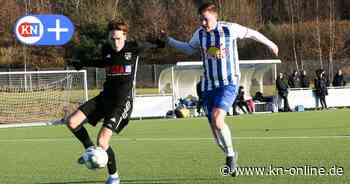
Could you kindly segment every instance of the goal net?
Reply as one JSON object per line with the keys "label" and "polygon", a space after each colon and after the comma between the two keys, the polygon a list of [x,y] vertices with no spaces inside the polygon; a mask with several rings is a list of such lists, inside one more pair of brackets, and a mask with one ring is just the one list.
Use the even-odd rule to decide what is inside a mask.
{"label": "goal net", "polygon": [[21,123],[56,123],[63,119],[79,105],[87,100],[87,90],[86,71],[73,71],[67,70],[65,71],[42,71],[20,72],[0,72],[0,124]]}

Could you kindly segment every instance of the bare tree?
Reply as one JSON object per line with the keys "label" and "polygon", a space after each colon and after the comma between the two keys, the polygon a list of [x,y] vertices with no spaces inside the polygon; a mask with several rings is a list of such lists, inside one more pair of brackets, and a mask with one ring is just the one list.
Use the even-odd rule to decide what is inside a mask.
{"label": "bare tree", "polygon": [[263,7],[262,3],[263,5],[262,1],[264,0],[258,0],[257,3],[257,8],[256,8],[258,12],[257,15],[258,13],[258,18],[259,26],[263,25],[264,23],[263,16],[262,6]]}
{"label": "bare tree", "polygon": [[114,13],[113,18],[114,18],[118,17],[118,12],[120,12],[116,10],[118,10],[119,0],[115,0],[114,4],[114,8],[112,9],[114,9]]}
{"label": "bare tree", "polygon": [[218,0],[216,1],[218,6],[219,12],[219,17],[222,18],[223,18],[223,14],[224,0]]}
{"label": "bare tree", "polygon": [[291,19],[292,33],[293,50],[294,62],[295,60],[296,69],[299,70],[298,62],[297,60],[296,43],[295,31],[294,16],[295,16],[294,13],[294,8],[295,10],[294,4],[294,0],[289,0],[289,10]]}
{"label": "bare tree", "polygon": [[[296,10],[297,20],[297,24],[298,30],[301,30],[303,26],[303,25],[302,4],[300,1],[301,0],[296,0]],[[301,69],[302,70],[304,70],[303,53],[303,44],[301,40],[299,39],[297,42],[297,44],[298,50]]]}
{"label": "bare tree", "polygon": [[319,14],[319,0],[316,0],[316,16],[317,32],[317,40],[318,44],[319,54],[320,67],[323,68],[322,52],[321,43],[320,25]]}
{"label": "bare tree", "polygon": [[329,39],[330,43],[329,52],[329,65],[328,70],[329,74],[328,74],[330,78],[333,78],[333,57],[335,49],[335,10],[335,4],[334,0],[329,0]]}

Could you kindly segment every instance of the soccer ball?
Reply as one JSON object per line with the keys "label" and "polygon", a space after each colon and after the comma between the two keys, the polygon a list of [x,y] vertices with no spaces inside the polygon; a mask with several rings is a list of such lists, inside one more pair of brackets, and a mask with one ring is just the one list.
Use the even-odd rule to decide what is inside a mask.
{"label": "soccer ball", "polygon": [[87,149],[83,155],[84,162],[86,167],[89,169],[95,169],[104,168],[107,164],[108,160],[108,156],[107,152],[100,147],[91,147]]}

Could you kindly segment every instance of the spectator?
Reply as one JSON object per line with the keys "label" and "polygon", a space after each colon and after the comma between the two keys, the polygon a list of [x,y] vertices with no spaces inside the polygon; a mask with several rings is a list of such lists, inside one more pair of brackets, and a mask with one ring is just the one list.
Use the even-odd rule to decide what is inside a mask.
{"label": "spectator", "polygon": [[[233,115],[237,115],[238,114],[236,110],[237,106],[246,114],[248,110],[249,113],[251,113],[251,111],[249,107],[247,102],[245,101],[244,96],[244,88],[245,87],[241,86],[239,88],[238,94],[235,101],[234,102],[232,106],[233,110]],[[245,107],[246,109],[242,108]]]}
{"label": "spectator", "polygon": [[278,96],[280,100],[283,99],[284,103],[284,112],[290,112],[291,110],[288,101],[288,85],[286,81],[283,73],[280,73],[278,79],[276,81],[276,87],[278,92]]}
{"label": "spectator", "polygon": [[258,93],[257,91],[254,97],[253,96],[253,101],[262,102],[266,101],[265,100],[263,94],[263,92],[262,94],[259,90]]}
{"label": "spectator", "polygon": [[316,76],[318,77],[314,80],[315,86],[315,92],[317,100],[317,101],[319,100],[321,104],[322,108],[323,109],[327,109],[326,99],[325,98],[328,94],[327,85],[327,81],[325,75],[325,71],[322,69],[320,69],[316,71]]}
{"label": "spectator", "polygon": [[342,70],[339,69],[336,75],[335,75],[332,83],[334,87],[341,87],[346,85],[346,80],[345,82],[344,77],[342,73]]}
{"label": "spectator", "polygon": [[288,80],[288,84],[290,88],[300,88],[300,80],[299,75],[297,70],[295,70],[289,78]]}
{"label": "spectator", "polygon": [[309,88],[310,84],[309,80],[307,78],[307,74],[305,70],[304,69],[301,73],[300,80],[301,88]]}

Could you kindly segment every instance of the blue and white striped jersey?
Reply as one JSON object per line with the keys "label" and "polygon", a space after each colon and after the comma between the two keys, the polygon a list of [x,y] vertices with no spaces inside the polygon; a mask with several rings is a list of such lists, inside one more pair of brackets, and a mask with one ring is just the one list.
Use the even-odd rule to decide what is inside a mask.
{"label": "blue and white striped jersey", "polygon": [[194,34],[192,38],[188,43],[191,48],[196,49],[200,49],[202,57],[204,72],[202,84],[202,90],[209,91],[215,88],[220,87],[231,84],[237,85],[239,84],[240,76],[239,62],[238,55],[237,44],[236,40],[239,38],[241,39],[245,37],[248,31],[246,27],[233,23],[219,21],[216,28],[212,32],[207,32],[202,26],[197,29]]}
{"label": "blue and white striped jersey", "polygon": [[192,54],[199,49],[201,52],[204,70],[202,85],[202,90],[206,91],[210,91],[215,88],[231,84],[235,85],[239,85],[240,73],[237,43],[237,39],[252,38],[268,45],[274,44],[272,42],[257,32],[248,28],[235,23],[226,22],[222,21],[218,21],[215,29],[209,32],[208,32],[201,26],[196,30],[191,40],[187,43],[176,40],[170,37],[168,41],[170,45],[188,54]]}

